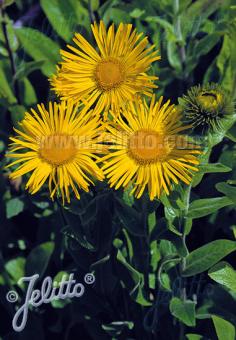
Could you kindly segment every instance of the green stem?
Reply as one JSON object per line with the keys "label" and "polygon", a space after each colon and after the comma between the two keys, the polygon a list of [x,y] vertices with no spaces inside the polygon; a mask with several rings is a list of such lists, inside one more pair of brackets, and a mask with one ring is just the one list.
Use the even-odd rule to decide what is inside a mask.
{"label": "green stem", "polygon": [[180,58],[183,69],[183,70],[185,69],[186,57],[186,52],[185,47],[183,44],[183,37],[181,27],[181,21],[179,13],[179,9],[180,5],[179,0],[173,0],[174,16],[175,19],[174,24],[175,31],[178,42],[177,42],[179,53]]}
{"label": "green stem", "polygon": [[88,5],[90,20],[91,24],[93,24],[96,20],[92,7],[92,5],[91,0],[89,0]]}
{"label": "green stem", "polygon": [[15,80],[16,70],[17,70],[14,57],[14,54],[11,48],[7,30],[6,18],[6,14],[3,8],[1,10],[0,8],[0,13],[2,18],[2,22],[1,22],[3,34],[5,41],[5,45],[7,50],[10,63],[11,72],[13,81],[14,94],[17,100],[17,104],[19,105],[21,104],[20,95],[19,84],[17,80],[16,78]]}
{"label": "green stem", "polygon": [[192,188],[191,184],[188,186],[187,187],[185,193],[184,202],[186,206],[185,205],[184,216],[185,218],[188,213],[190,201],[191,190]]}
{"label": "green stem", "polygon": [[146,291],[150,290],[149,289],[149,265],[150,261],[149,246],[149,238],[147,209],[147,202],[145,197],[143,194],[142,201],[142,221],[144,234],[145,235],[140,237],[143,260],[143,266],[144,282],[144,286]]}
{"label": "green stem", "polygon": [[170,256],[172,257],[168,259],[166,259],[160,264],[157,274],[158,282],[159,286],[162,286],[162,281],[161,276],[164,266],[169,263],[178,262],[176,263],[180,262],[180,258],[178,257],[176,257],[178,255],[176,254],[175,257],[174,257]]}
{"label": "green stem", "polygon": [[[192,189],[191,185],[189,185],[185,190],[184,194],[183,201],[185,205],[185,209],[183,210],[180,218],[181,220],[182,230],[182,234],[181,238],[186,250],[187,250],[186,242],[186,238],[185,227],[184,225],[185,219],[188,213],[190,202],[191,189]],[[180,280],[181,284],[180,291],[180,296],[183,302],[185,302],[187,298],[186,291],[185,283],[185,279],[186,278],[182,277],[182,272],[185,270],[186,266],[186,257],[181,257],[181,260],[179,268],[180,270]],[[185,326],[181,321],[179,324],[180,330],[179,339],[182,340],[185,338]]]}

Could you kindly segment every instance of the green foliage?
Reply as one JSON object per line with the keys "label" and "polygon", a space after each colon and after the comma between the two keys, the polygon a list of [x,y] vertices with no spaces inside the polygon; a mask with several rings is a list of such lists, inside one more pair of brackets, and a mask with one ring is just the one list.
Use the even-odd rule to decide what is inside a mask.
{"label": "green foliage", "polygon": [[234,340],[235,338],[235,327],[229,322],[215,315],[213,315],[212,318],[216,331],[217,336],[219,340]]}
{"label": "green foliage", "polygon": [[190,327],[195,327],[196,323],[195,316],[195,304],[194,302],[190,300],[183,301],[180,299],[175,297],[171,299],[170,306],[170,311],[172,314],[175,317],[186,325]]}
{"label": "green foliage", "polygon": [[25,270],[26,276],[30,276],[36,274],[36,273],[40,275],[40,277],[42,277],[47,267],[49,262],[55,246],[53,242],[47,242],[42,244],[41,244],[36,247],[31,251],[26,260]]}
{"label": "green foliage", "polygon": [[55,66],[59,59],[59,46],[52,40],[48,37],[36,30],[31,28],[16,28],[15,32],[23,47],[27,54],[28,54],[36,61],[44,62],[41,67],[43,73],[47,76],[52,75],[55,71]]}
{"label": "green foliage", "polygon": [[212,213],[217,211],[222,208],[229,205],[233,204],[232,200],[226,197],[215,197],[217,198],[203,199],[199,199],[192,202],[189,207],[188,217],[193,218],[198,218],[206,216]]}
{"label": "green foliage", "polygon": [[229,288],[232,292],[236,292],[236,271],[226,262],[219,262],[213,267],[209,270],[208,274],[212,280],[213,280]]}
{"label": "green foliage", "polygon": [[209,243],[201,247],[196,249],[189,254],[186,258],[186,263],[185,268],[183,272],[183,276],[192,276],[207,270],[208,269],[220,260],[232,252],[236,250],[236,242],[228,240],[217,240]]}
{"label": "green foliage", "polygon": [[[85,339],[104,340],[135,339],[185,339],[192,340],[207,339],[234,340],[236,323],[236,265],[235,261],[236,239],[236,135],[235,114],[232,107],[226,112],[230,117],[220,117],[220,128],[209,133],[201,131],[199,136],[192,130],[188,131],[192,139],[197,138],[204,153],[200,158],[199,170],[194,176],[191,186],[183,184],[175,185],[169,196],[163,194],[160,200],[150,201],[146,194],[139,200],[129,195],[130,187],[124,192],[111,190],[104,183],[98,184],[88,193],[81,192],[81,200],[73,199],[64,209],[58,199],[54,202],[49,200],[46,186],[38,195],[29,195],[24,189],[27,178],[9,180],[5,156],[9,136],[14,134],[12,124],[17,128],[25,112],[38,103],[57,99],[50,87],[48,80],[56,70],[56,64],[61,61],[60,49],[72,43],[74,32],[79,32],[93,45],[90,23],[101,18],[106,24],[123,22],[132,23],[139,33],[143,32],[160,51],[162,59],[154,64],[149,73],[158,76],[156,95],[165,97],[178,105],[190,87],[215,82],[227,91],[231,104],[236,99],[236,49],[235,44],[236,22],[236,1],[210,0],[132,0],[40,0],[0,0],[0,161],[1,165],[0,182],[0,340],[31,339],[40,340],[56,338],[60,340]],[[40,275],[38,287],[46,276],[52,277],[55,287],[63,276],[73,273],[77,281],[85,284],[85,294],[80,298],[55,300],[50,304],[35,308],[30,307],[27,328],[20,335],[13,332],[11,322],[14,311],[22,305],[26,292],[26,285],[18,284],[19,278],[36,273]],[[20,299],[11,306],[6,300],[6,293],[10,290],[16,290]],[[83,280],[87,272],[92,272],[96,279],[94,285],[86,285]]]}
{"label": "green foliage", "polygon": [[8,219],[12,218],[12,217],[16,216],[24,210],[24,202],[18,198],[13,198],[8,201],[7,200],[6,207],[6,215]]}

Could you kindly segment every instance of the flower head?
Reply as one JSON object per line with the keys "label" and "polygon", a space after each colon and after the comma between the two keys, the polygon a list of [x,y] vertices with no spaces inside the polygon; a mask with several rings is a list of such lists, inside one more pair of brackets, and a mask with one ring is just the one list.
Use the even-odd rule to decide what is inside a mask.
{"label": "flower head", "polygon": [[222,119],[227,117],[227,115],[233,114],[234,110],[234,105],[229,95],[224,91],[220,85],[213,83],[202,86],[198,85],[193,87],[188,90],[187,95],[184,95],[180,100],[180,104],[183,110],[186,121],[192,124],[193,128],[197,128],[207,130],[210,128],[216,129],[221,126]]}
{"label": "flower head", "polygon": [[103,180],[103,174],[96,164],[98,158],[97,153],[101,152],[101,146],[98,142],[98,137],[101,131],[99,118],[94,116],[92,120],[89,112],[78,116],[77,111],[78,107],[68,102],[62,102],[59,104],[50,102],[48,111],[43,104],[38,105],[38,114],[35,110],[31,109],[31,113],[25,113],[25,117],[20,124],[20,129],[15,129],[17,136],[9,138],[12,141],[8,157],[16,159],[7,167],[18,166],[10,175],[11,180],[28,173],[31,173],[26,186],[32,194],[36,193],[47,180],[51,198],[54,198],[56,192],[60,192],[64,203],[65,197],[70,203],[70,187],[79,200],[80,196],[78,189],[89,190],[89,184],[94,182],[89,178],[93,176],[99,180]]}
{"label": "flower head", "polygon": [[156,102],[154,95],[150,105],[144,102],[129,103],[120,116],[116,118],[116,122],[112,123],[107,123],[107,141],[111,142],[110,149],[114,151],[107,155],[102,159],[104,163],[102,168],[108,179],[111,187],[120,188],[122,185],[125,189],[131,182],[133,186],[131,193],[135,193],[136,198],[140,198],[147,186],[150,198],[152,200],[156,197],[160,197],[163,191],[168,195],[172,187],[172,182],[178,184],[179,180],[187,184],[191,182],[192,172],[199,170],[195,167],[200,163],[195,156],[201,153],[197,145],[189,141],[186,136],[179,134],[182,131],[186,130],[190,126],[182,126],[180,113],[168,102],[162,105],[162,98]]}
{"label": "flower head", "polygon": [[133,100],[137,94],[143,94],[150,95],[152,89],[158,87],[153,84],[153,80],[158,79],[157,77],[147,75],[145,72],[149,69],[152,62],[160,59],[156,51],[153,51],[154,45],[148,47],[148,41],[147,37],[142,38],[142,33],[138,34],[131,24],[120,24],[116,32],[113,24],[106,30],[102,20],[98,26],[95,22],[91,27],[93,34],[97,44],[98,50],[94,49],[82,35],[77,33],[73,40],[77,46],[75,47],[68,45],[70,52],[62,50],[61,53],[63,59],[57,73],[51,80],[52,86],[56,93],[64,99],[71,99],[75,102],[83,100],[87,108],[96,103],[95,110],[97,113],[110,108],[117,110],[129,100]]}

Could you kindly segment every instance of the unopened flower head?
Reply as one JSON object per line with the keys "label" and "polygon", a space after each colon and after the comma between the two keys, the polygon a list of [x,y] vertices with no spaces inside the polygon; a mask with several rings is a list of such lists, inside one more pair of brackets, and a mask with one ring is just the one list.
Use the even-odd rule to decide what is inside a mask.
{"label": "unopened flower head", "polygon": [[200,131],[206,131],[210,128],[216,130],[221,127],[222,119],[234,113],[234,105],[232,100],[229,94],[225,92],[220,85],[213,83],[200,86],[200,85],[192,87],[188,90],[187,94],[180,98],[180,105],[182,108],[185,118],[187,122],[192,124],[193,128],[197,129]]}

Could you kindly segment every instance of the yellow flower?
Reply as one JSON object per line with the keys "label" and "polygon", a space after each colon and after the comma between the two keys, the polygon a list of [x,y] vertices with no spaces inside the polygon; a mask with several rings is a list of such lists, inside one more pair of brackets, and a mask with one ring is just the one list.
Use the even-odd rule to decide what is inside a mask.
{"label": "yellow flower", "polygon": [[116,33],[113,24],[106,30],[103,22],[101,21],[99,27],[95,22],[91,27],[99,51],[96,51],[81,34],[76,33],[73,40],[78,48],[68,45],[68,47],[73,53],[62,50],[61,53],[63,59],[56,75],[51,80],[52,86],[56,93],[64,99],[72,99],[75,103],[82,99],[86,105],[86,109],[96,103],[95,110],[97,113],[111,108],[117,110],[129,100],[133,100],[137,94],[143,94],[150,95],[152,89],[158,87],[153,84],[153,80],[159,79],[156,77],[147,75],[145,72],[149,69],[152,62],[160,59],[155,50],[153,53],[154,45],[148,47],[148,41],[147,37],[141,38],[143,34],[138,34],[131,24],[120,24]]}
{"label": "yellow flower", "polygon": [[114,123],[107,123],[107,134],[106,139],[111,143],[110,149],[114,151],[103,157],[102,160],[104,164],[102,168],[109,181],[111,187],[120,188],[122,185],[125,189],[131,182],[133,186],[131,193],[135,193],[136,198],[140,198],[147,186],[151,201],[156,197],[160,197],[163,191],[168,195],[172,187],[172,181],[177,185],[180,180],[187,184],[190,184],[193,172],[198,170],[196,166],[199,162],[195,155],[200,154],[199,146],[189,141],[186,136],[179,134],[190,126],[183,126],[181,122],[181,115],[179,111],[175,109],[173,105],[169,105],[169,101],[162,105],[162,98],[156,102],[154,95],[149,106],[146,102],[129,103]]}
{"label": "yellow flower", "polygon": [[89,184],[94,182],[88,177],[93,176],[99,180],[103,180],[103,174],[96,164],[98,157],[97,153],[101,152],[101,146],[98,142],[98,137],[101,131],[100,122],[99,118],[95,116],[91,119],[91,114],[87,113],[80,115],[77,114],[78,106],[74,106],[72,103],[62,102],[59,104],[50,102],[48,111],[43,104],[37,106],[39,114],[32,109],[30,113],[25,112],[25,117],[20,124],[20,130],[15,129],[17,136],[9,138],[12,142],[8,157],[16,159],[7,167],[11,167],[17,164],[18,168],[10,174],[10,178],[14,179],[27,173],[31,173],[26,186],[30,193],[35,194],[47,180],[51,198],[53,199],[56,192],[60,192],[64,205],[65,197],[70,203],[70,187],[78,199],[81,198],[78,189],[89,190]]}

